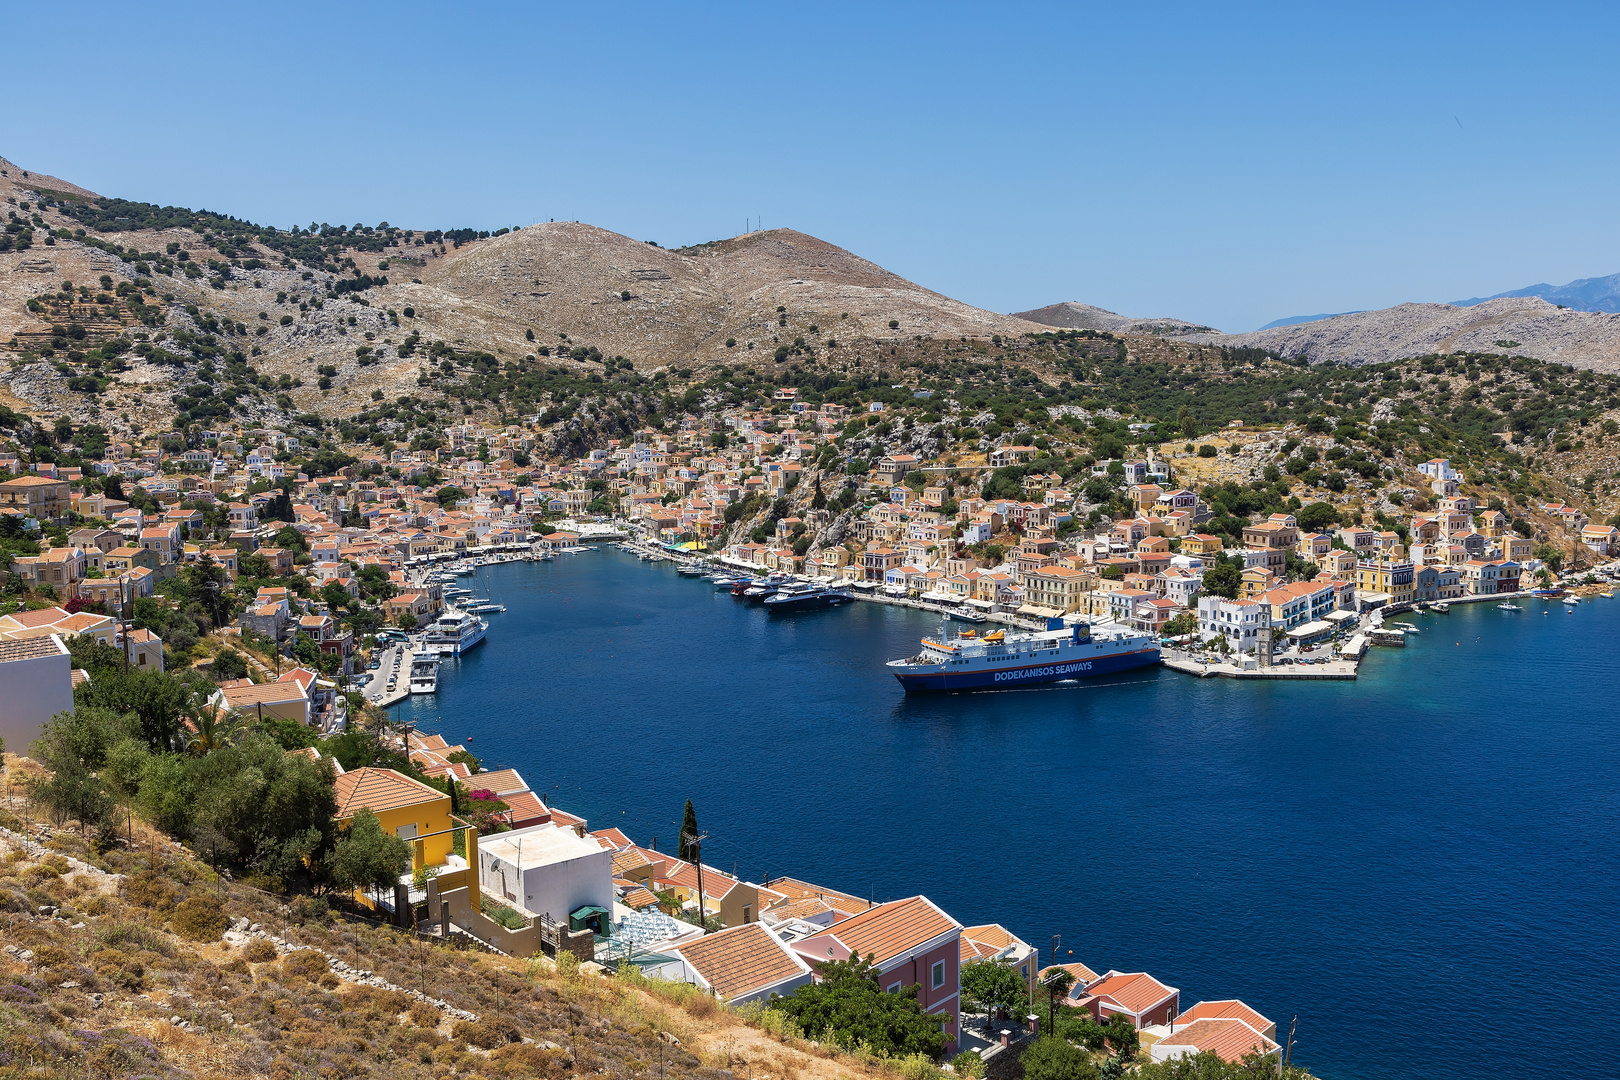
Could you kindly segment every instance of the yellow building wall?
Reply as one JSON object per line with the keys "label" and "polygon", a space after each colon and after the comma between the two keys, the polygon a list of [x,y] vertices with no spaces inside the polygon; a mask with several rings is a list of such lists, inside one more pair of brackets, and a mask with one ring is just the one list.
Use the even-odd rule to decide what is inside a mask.
{"label": "yellow building wall", "polygon": [[[413,870],[444,865],[453,848],[453,836],[449,831],[452,826],[450,811],[450,799],[448,795],[438,799],[377,813],[378,820],[384,831],[397,835],[402,827],[415,825],[417,835],[424,838],[420,841],[411,843],[413,854]],[[344,828],[346,821],[340,823]]]}

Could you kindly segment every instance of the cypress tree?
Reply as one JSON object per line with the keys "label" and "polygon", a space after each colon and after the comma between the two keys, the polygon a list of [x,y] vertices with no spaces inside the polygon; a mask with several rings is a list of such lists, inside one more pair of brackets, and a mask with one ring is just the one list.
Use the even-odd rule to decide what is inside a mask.
{"label": "cypress tree", "polygon": [[689,798],[685,804],[683,820],[679,840],[678,857],[684,861],[696,861],[696,847],[688,839],[699,835],[695,811],[692,803]]}

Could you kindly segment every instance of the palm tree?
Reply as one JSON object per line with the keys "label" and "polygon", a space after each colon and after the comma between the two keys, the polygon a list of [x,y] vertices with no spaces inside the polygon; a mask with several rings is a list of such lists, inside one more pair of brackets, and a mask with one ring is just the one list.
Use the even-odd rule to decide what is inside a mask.
{"label": "palm tree", "polygon": [[219,704],[205,699],[195,703],[188,715],[191,731],[187,736],[187,748],[203,756],[222,747],[232,745],[243,732],[242,722],[235,711],[223,709]]}
{"label": "palm tree", "polygon": [[1053,966],[1041,981],[1049,993],[1049,1017],[1048,1036],[1055,1036],[1055,1002],[1059,996],[1067,996],[1075,981],[1075,975],[1061,967]]}

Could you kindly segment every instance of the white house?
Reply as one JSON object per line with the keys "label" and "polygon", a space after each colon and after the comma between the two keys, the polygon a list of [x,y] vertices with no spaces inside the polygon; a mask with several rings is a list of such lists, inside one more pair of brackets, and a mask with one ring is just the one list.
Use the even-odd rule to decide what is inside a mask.
{"label": "white house", "polygon": [[15,753],[27,753],[31,743],[40,736],[44,725],[55,714],[72,710],[74,706],[70,652],[57,634],[0,641],[0,698],[5,704],[0,710],[0,737],[4,737],[6,748]]}
{"label": "white house", "polygon": [[1259,631],[1270,626],[1270,607],[1266,603],[1250,600],[1229,600],[1220,596],[1205,595],[1198,598],[1198,623],[1200,636],[1207,642],[1219,637],[1224,637],[1232,650],[1238,652],[1254,652],[1258,643]]}
{"label": "white house", "polygon": [[496,834],[480,841],[478,850],[480,887],[488,894],[536,916],[544,916],[565,925],[573,913],[592,906],[610,914],[614,896],[612,881],[612,851],[568,828],[547,824]]}

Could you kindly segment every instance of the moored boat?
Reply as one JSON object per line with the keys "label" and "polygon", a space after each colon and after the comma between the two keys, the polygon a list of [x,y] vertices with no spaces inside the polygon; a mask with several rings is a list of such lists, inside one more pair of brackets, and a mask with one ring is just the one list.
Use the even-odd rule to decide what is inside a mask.
{"label": "moored boat", "polygon": [[1152,634],[1122,628],[1096,633],[1085,623],[1066,628],[1060,619],[1050,619],[1047,630],[1019,633],[997,630],[980,637],[973,630],[951,638],[947,619],[938,640],[923,638],[919,654],[886,664],[908,692],[969,690],[1087,678],[1121,672],[1159,662],[1159,648]]}
{"label": "moored boat", "polygon": [[852,596],[823,584],[797,584],[783,587],[764,600],[765,608],[774,613],[783,613],[830,608],[852,602]]}

